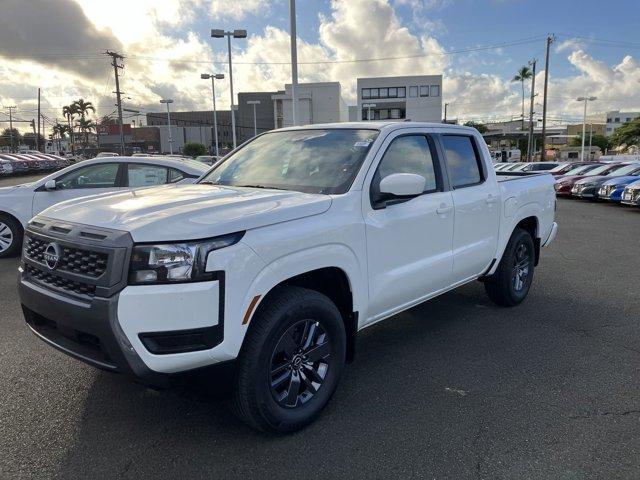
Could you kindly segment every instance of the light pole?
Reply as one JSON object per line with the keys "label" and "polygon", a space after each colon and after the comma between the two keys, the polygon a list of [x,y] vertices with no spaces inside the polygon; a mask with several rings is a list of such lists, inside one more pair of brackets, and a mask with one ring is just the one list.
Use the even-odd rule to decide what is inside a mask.
{"label": "light pole", "polygon": [[211,29],[211,38],[222,38],[226,36],[228,40],[228,52],[229,74],[230,90],[231,104],[230,108],[231,112],[233,148],[235,149],[237,145],[236,136],[236,130],[235,117],[234,104],[233,83],[232,62],[231,41],[231,37],[236,38],[247,38],[247,30],[241,30],[225,31],[222,29]]}
{"label": "light pole", "polygon": [[256,105],[260,105],[258,104],[262,103],[258,100],[251,100],[246,102],[248,105],[252,105],[253,107],[254,127],[254,137],[257,136],[257,128],[256,109]]}
{"label": "light pole", "polygon": [[592,154],[591,149],[592,151],[592,145],[593,129],[593,125],[594,124],[590,123],[590,131],[589,150],[589,158],[591,161]]}
{"label": "light pole", "polygon": [[377,104],[373,103],[367,103],[362,105],[364,107],[362,108],[367,108],[367,120],[370,121],[371,121],[371,108],[375,108]]}
{"label": "light pole", "polygon": [[292,90],[292,120],[293,126],[297,126],[298,120],[298,86],[297,43],[296,20],[296,9],[295,0],[290,0],[290,31],[291,65],[292,82],[291,86]]}
{"label": "light pole", "polygon": [[161,105],[162,104],[166,104],[167,110],[167,118],[168,126],[169,142],[170,154],[173,154],[173,149],[172,144],[173,144],[171,128],[170,115],[170,109],[169,105],[174,102],[173,101],[172,99],[164,99],[160,100]]}
{"label": "light pole", "polygon": [[587,102],[591,101],[595,101],[598,97],[578,97],[577,100],[578,101],[584,102],[583,121],[582,135],[581,156],[581,161],[584,162],[585,143],[586,129]]}
{"label": "light pole", "polygon": [[224,79],[224,74],[208,74],[204,73],[206,74],[201,74],[201,79],[211,79],[212,93],[213,108],[214,124],[214,131],[215,153],[216,159],[220,158],[219,157],[219,153],[217,127],[217,116],[215,94],[215,90],[214,79]]}

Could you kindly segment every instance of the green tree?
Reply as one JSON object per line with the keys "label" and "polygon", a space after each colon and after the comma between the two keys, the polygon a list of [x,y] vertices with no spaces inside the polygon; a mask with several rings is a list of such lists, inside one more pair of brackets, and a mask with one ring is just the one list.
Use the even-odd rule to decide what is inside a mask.
{"label": "green tree", "polygon": [[5,128],[0,136],[0,146],[8,146],[13,149],[15,146],[19,145],[22,140],[22,136],[17,129],[13,128],[14,129]]}
{"label": "green tree", "polygon": [[[600,148],[602,152],[605,152],[606,150],[611,148],[611,144],[608,138],[602,135],[596,134],[591,136],[591,144]],[[582,145],[582,136],[580,133],[577,137],[573,137],[570,142],[571,146],[577,147]],[[588,148],[590,137],[588,133],[585,137],[585,147]]]}
{"label": "green tree", "polygon": [[183,148],[184,155],[190,156],[194,158],[197,156],[206,154],[206,147],[199,143],[186,143]]}
{"label": "green tree", "polygon": [[75,152],[74,139],[74,131],[72,126],[74,119],[74,115],[78,113],[76,108],[75,101],[69,105],[63,106],[62,109],[62,113],[67,119],[68,131],[70,135],[71,149],[72,154],[76,153]]}
{"label": "green tree", "polygon": [[[30,150],[31,149],[35,150],[36,148],[36,136],[37,135],[32,132],[27,132],[23,135],[22,140],[22,142],[28,146]],[[44,145],[45,140],[43,136],[39,134],[38,139],[39,137],[39,144],[40,146]]]}
{"label": "green tree", "polygon": [[624,124],[616,129],[611,137],[611,142],[615,147],[625,146],[640,145],[640,117]]}
{"label": "green tree", "polygon": [[488,130],[488,129],[485,124],[475,122],[473,121],[469,121],[463,124],[467,126],[477,129],[480,134],[485,134]]}
{"label": "green tree", "polygon": [[88,134],[92,131],[96,130],[97,125],[92,120],[81,117],[77,123],[78,129],[83,135],[83,153],[85,152],[87,147],[88,141]]}
{"label": "green tree", "polygon": [[530,68],[526,66],[522,66],[512,80],[514,82],[520,82],[522,90],[522,130],[524,130],[525,100],[525,95],[524,84],[525,80],[532,79],[533,74]]}

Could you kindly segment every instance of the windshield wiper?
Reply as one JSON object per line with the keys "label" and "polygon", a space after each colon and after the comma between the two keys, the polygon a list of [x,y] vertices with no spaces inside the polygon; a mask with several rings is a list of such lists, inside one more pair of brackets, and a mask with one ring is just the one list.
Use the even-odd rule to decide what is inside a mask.
{"label": "windshield wiper", "polygon": [[248,188],[268,189],[281,190],[287,190],[287,189],[262,185],[258,184],[249,184],[245,185],[232,185],[233,187]]}

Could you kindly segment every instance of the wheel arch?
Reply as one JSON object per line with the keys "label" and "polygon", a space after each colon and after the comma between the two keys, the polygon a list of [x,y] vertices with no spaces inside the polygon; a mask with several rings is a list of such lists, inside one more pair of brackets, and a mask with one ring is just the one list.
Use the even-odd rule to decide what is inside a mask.
{"label": "wheel arch", "polygon": [[[328,297],[336,306],[340,312],[345,328],[347,339],[347,361],[353,360],[355,353],[355,340],[358,329],[358,312],[354,306],[356,302],[352,285],[352,280],[346,270],[334,265],[327,265],[298,273],[281,279],[270,287],[254,304],[255,309],[252,313],[249,309],[245,315],[245,320],[249,325],[244,337],[246,339],[248,332],[252,327],[251,319],[255,318],[268,303],[270,298],[278,288],[289,286],[297,286],[318,292]],[[251,309],[251,303],[248,308]]]}

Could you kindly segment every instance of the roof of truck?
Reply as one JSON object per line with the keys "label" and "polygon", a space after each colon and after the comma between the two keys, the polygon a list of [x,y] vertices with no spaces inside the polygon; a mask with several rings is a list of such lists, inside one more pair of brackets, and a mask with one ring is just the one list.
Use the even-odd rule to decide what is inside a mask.
{"label": "roof of truck", "polygon": [[408,121],[363,121],[359,122],[353,122],[331,123],[317,124],[282,128],[278,131],[289,130],[324,129],[363,129],[390,130],[410,128],[426,128],[441,129],[443,128],[470,131],[476,131],[476,129],[471,127],[441,123]]}

